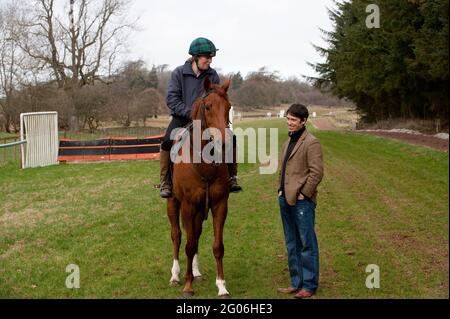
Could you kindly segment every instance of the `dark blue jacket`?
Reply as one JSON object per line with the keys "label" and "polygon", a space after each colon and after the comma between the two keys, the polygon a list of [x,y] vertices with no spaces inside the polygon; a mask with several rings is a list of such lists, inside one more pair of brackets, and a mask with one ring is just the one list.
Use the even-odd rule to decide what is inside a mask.
{"label": "dark blue jacket", "polygon": [[203,86],[203,82],[206,76],[208,76],[211,82],[215,84],[220,84],[220,79],[216,71],[211,68],[201,73],[199,77],[196,76],[192,69],[191,63],[188,59],[185,64],[178,67],[172,72],[168,87],[167,100],[166,98],[167,105],[171,111],[171,115],[181,116],[190,119],[192,106],[196,99],[201,96],[204,90]]}

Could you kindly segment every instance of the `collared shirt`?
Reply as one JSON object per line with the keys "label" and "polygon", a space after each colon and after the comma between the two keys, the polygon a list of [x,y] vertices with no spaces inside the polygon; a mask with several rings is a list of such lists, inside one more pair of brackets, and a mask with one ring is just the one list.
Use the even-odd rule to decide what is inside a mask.
{"label": "collared shirt", "polygon": [[203,84],[204,79],[208,76],[210,80],[213,84],[220,84],[220,79],[216,71],[212,68],[202,72],[197,76],[192,69],[192,63],[189,59],[185,64],[178,67],[172,72],[168,87],[167,100],[166,98],[167,105],[171,111],[171,115],[180,116],[191,119],[191,114],[192,106],[196,99],[201,96],[204,91]]}

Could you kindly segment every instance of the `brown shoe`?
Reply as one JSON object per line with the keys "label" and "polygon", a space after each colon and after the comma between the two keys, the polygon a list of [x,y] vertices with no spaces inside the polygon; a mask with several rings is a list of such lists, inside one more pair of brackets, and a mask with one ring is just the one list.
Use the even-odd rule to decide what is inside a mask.
{"label": "brown shoe", "polygon": [[281,293],[288,294],[293,294],[298,292],[299,290],[299,289],[291,287],[287,287],[289,288],[277,288],[277,291]]}
{"label": "brown shoe", "polygon": [[308,291],[308,290],[303,289],[294,295],[294,298],[300,299],[304,299],[309,298],[315,294],[315,292]]}

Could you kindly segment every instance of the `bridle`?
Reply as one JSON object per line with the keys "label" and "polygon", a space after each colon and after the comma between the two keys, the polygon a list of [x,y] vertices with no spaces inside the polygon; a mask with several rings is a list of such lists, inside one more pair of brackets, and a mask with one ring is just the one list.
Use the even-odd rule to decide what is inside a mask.
{"label": "bridle", "polygon": [[[206,92],[203,93],[201,97],[202,102],[200,106],[200,115],[201,127],[202,131],[208,128],[210,126],[207,126],[205,112],[207,107],[211,107],[211,104],[206,104],[206,102],[205,100],[210,94],[215,93],[214,89],[211,89]],[[231,122],[228,115],[227,118],[227,125],[228,127],[231,123]]]}

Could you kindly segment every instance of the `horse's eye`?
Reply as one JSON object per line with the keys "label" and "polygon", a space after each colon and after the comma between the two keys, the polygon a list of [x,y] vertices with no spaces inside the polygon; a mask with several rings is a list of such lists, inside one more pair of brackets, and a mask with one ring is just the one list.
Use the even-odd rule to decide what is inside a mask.
{"label": "horse's eye", "polygon": [[207,111],[210,111],[211,107],[210,105],[206,105],[205,108]]}

